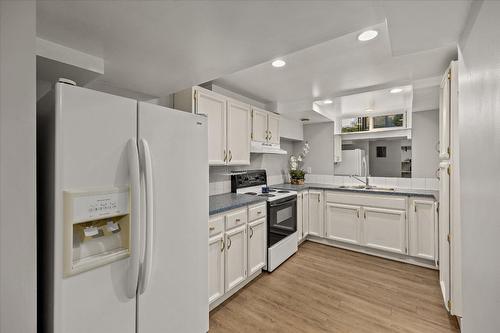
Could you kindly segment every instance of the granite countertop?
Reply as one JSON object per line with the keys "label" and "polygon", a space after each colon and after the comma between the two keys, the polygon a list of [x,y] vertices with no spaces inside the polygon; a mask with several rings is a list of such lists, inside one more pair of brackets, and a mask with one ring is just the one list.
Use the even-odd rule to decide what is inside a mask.
{"label": "granite countertop", "polygon": [[213,215],[248,205],[266,201],[265,198],[252,195],[241,194],[231,193],[222,194],[209,196],[209,215]]}
{"label": "granite countertop", "polygon": [[300,191],[308,189],[317,189],[334,190],[350,192],[354,192],[371,193],[389,195],[404,195],[408,196],[431,197],[435,199],[435,200],[439,200],[439,192],[434,190],[414,189],[395,188],[395,191],[386,191],[363,189],[345,188],[341,188],[340,185],[327,184],[313,183],[307,183],[303,185],[283,184],[272,185],[271,187],[274,188],[287,190]]}

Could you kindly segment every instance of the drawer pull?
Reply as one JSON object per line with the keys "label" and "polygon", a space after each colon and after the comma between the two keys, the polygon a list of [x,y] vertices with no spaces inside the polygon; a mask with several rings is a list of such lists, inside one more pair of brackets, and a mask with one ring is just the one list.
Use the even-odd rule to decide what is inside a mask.
{"label": "drawer pull", "polygon": [[257,214],[261,214],[262,212],[261,211],[257,211]]}
{"label": "drawer pull", "polygon": [[240,219],[238,218],[234,220],[237,222],[240,222]]}
{"label": "drawer pull", "polygon": [[211,231],[215,230],[215,227],[214,226],[210,226],[209,229],[209,231]]}

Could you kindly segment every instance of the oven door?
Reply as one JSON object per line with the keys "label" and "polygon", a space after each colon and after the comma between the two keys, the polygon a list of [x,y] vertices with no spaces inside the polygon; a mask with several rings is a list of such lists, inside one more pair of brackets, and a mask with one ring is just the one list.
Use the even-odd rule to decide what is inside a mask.
{"label": "oven door", "polygon": [[294,196],[275,201],[268,202],[268,248],[290,235],[296,232],[297,228],[297,209],[296,205],[297,199],[295,195]]}

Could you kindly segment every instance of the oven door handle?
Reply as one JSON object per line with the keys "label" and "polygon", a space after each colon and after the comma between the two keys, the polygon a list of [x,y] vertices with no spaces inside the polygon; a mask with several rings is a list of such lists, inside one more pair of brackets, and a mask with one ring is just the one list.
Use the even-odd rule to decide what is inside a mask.
{"label": "oven door handle", "polygon": [[289,200],[283,201],[276,203],[269,202],[269,207],[276,207],[288,204],[293,203],[297,201],[296,197],[294,197]]}

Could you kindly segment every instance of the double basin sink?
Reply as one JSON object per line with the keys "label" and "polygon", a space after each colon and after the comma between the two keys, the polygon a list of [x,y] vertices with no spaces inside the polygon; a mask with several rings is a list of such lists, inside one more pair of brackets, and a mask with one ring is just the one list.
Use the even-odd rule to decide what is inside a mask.
{"label": "double basin sink", "polygon": [[379,187],[374,186],[358,185],[352,185],[346,186],[342,185],[344,186],[339,186],[339,189],[349,189],[358,190],[371,191],[375,191],[390,192],[395,191],[395,188]]}

